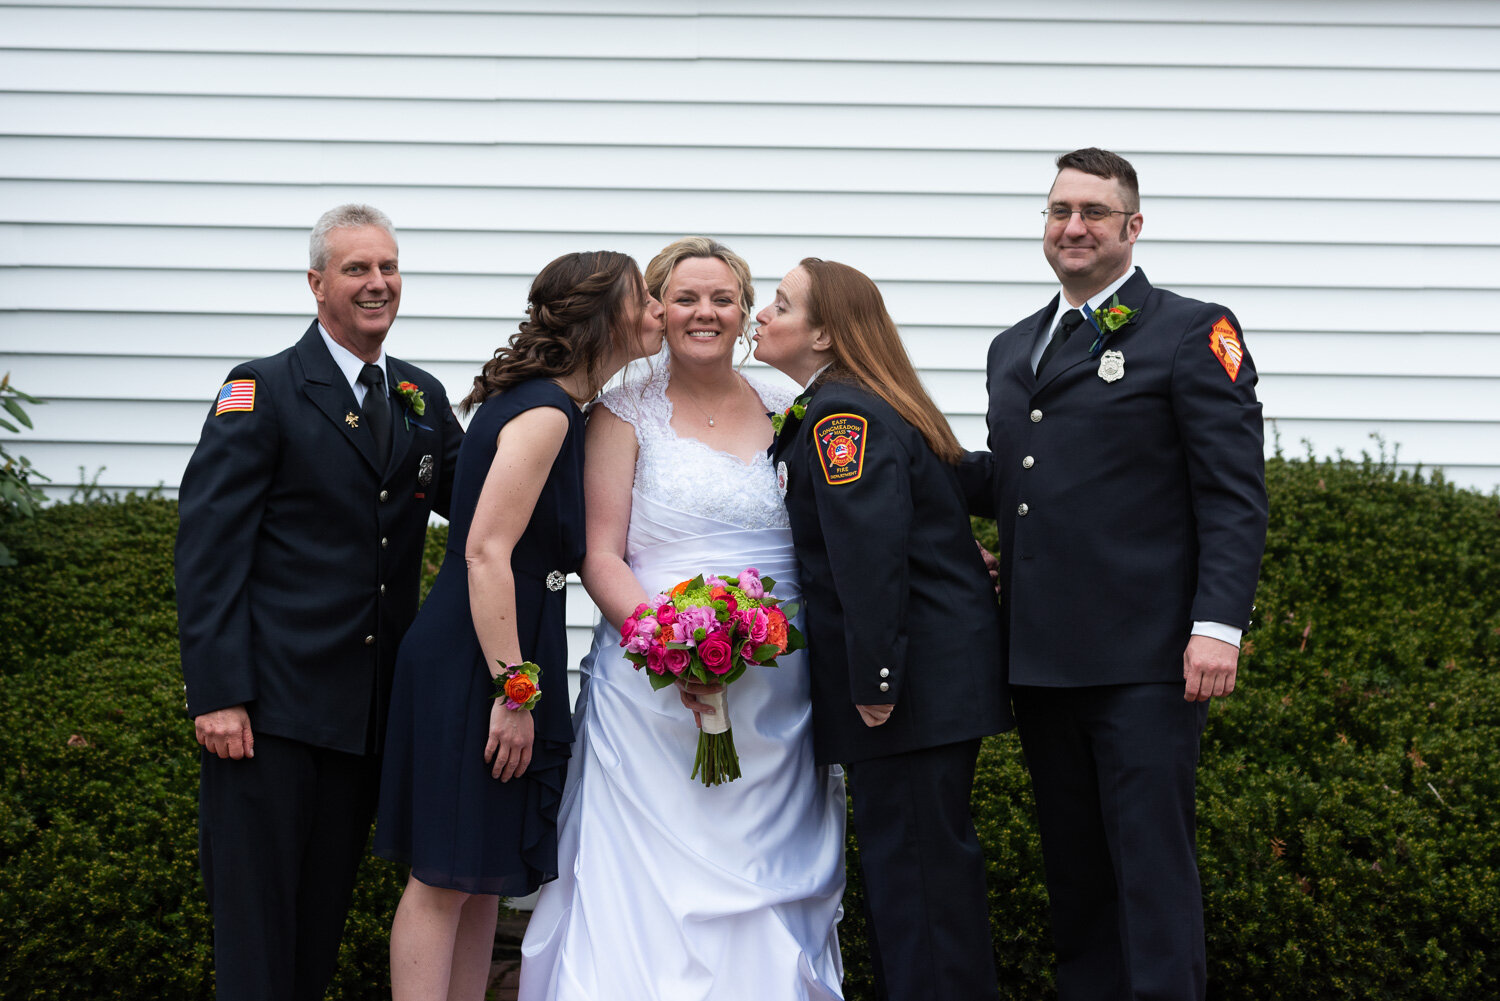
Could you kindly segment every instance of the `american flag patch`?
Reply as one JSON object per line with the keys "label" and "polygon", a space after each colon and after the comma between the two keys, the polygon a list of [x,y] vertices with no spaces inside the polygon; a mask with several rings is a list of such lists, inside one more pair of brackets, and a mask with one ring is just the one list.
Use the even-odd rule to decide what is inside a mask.
{"label": "american flag patch", "polygon": [[1236,378],[1243,358],[1244,348],[1232,324],[1225,315],[1213,324],[1210,336],[1210,347],[1233,382]]}
{"label": "american flag patch", "polygon": [[215,416],[234,411],[253,411],[255,396],[255,380],[232,380],[224,384],[217,397]]}

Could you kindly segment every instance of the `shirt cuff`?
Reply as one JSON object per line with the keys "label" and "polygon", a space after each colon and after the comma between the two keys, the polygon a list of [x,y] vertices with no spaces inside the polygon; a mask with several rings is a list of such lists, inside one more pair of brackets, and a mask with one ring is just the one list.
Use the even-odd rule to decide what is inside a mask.
{"label": "shirt cuff", "polygon": [[1226,624],[1206,621],[1195,621],[1191,631],[1193,635],[1203,635],[1238,647],[1243,633],[1241,629]]}

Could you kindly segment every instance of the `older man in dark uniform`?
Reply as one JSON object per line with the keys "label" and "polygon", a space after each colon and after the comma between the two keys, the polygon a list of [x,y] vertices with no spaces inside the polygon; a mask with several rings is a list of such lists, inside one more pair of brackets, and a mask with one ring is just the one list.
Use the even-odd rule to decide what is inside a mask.
{"label": "older man in dark uniform", "polygon": [[319,315],[296,345],[274,356],[235,366],[216,396],[181,485],[176,569],[182,662],[190,714],[201,745],[200,848],[202,869],[214,920],[218,998],[309,1001],[322,997],[332,976],[354,880],[373,816],[384,718],[396,649],[416,610],[420,562],[429,515],[445,514],[461,432],[437,378],[385,354],[383,341],[397,313],[402,285],[390,219],[369,206],[345,205],[325,213],[313,231],[308,279]]}
{"label": "older man in dark uniform", "polygon": [[1237,320],[1228,309],[1153,287],[1131,261],[1142,223],[1135,171],[1122,157],[1092,147],[1061,156],[1046,210],[1042,248],[1062,286],[1049,305],[994,338],[987,358],[989,453],[971,453],[963,470],[974,511],[999,520],[1005,632],[1013,703],[1037,801],[1062,999],[1200,999],[1205,991],[1204,929],[1195,850],[1195,767],[1209,699],[1234,691],[1241,632],[1249,622],[1267,522],[1261,411],[1255,392],[1256,374]]}

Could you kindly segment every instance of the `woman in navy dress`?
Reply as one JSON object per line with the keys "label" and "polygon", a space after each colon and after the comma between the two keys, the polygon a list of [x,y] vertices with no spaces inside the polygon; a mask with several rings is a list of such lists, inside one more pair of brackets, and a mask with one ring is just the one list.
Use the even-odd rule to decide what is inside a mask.
{"label": "woman in navy dress", "polygon": [[[392,995],[394,999],[482,998],[488,977],[499,897],[525,895],[556,875],[556,819],[572,737],[567,691],[564,578],[580,566],[584,554],[583,417],[581,407],[629,360],[655,353],[661,341],[661,306],[649,295],[636,262],[621,253],[568,254],[547,265],[530,287],[528,319],[484,367],[459,409],[475,412],[458,458],[446,555],[435,585],[400,647],[388,723],[375,852],[412,868],[391,928]],[[525,661],[539,665],[542,696],[533,708],[507,708],[507,698],[491,698],[510,666]]]}

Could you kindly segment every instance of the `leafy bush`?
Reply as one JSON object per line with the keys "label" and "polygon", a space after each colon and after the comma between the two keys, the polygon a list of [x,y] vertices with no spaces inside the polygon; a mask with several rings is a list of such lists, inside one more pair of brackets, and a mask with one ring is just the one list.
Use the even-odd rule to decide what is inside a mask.
{"label": "leafy bush", "polygon": [[[1199,860],[1204,886],[1211,999],[1492,999],[1500,996],[1500,633],[1500,499],[1395,470],[1383,462],[1289,460],[1279,455],[1266,466],[1272,512],[1254,625],[1246,637],[1237,692],[1213,705],[1198,773]],[[991,914],[1002,997],[1019,1001],[1055,997],[1034,806],[1014,733],[986,740],[972,804],[989,866]],[[851,852],[847,918],[841,929],[851,1000],[874,997],[866,967],[860,879]],[[993,547],[994,525],[976,520],[975,537]]]}
{"label": "leafy bush", "polygon": [[[1500,500],[1372,463],[1274,459],[1268,463],[1272,521],[1254,628],[1247,637],[1238,692],[1213,706],[1199,773],[1199,850],[1207,910],[1211,999],[1489,999],[1500,995],[1500,544]],[[208,998],[211,994],[210,931],[196,861],[196,746],[182,713],[170,560],[176,505],[139,497],[115,503],[55,505],[33,519],[0,523],[0,536],[21,562],[0,572],[0,991],[4,998]],[[986,740],[973,801],[988,862],[992,923],[1003,997],[1029,1000],[1053,996],[1045,894],[1030,791],[1014,733]],[[372,857],[363,870],[332,998],[387,997],[386,935],[404,871]],[[843,941],[851,1000],[873,997],[865,951],[861,880],[852,844]],[[443,531],[429,536],[428,576],[440,561]]]}
{"label": "leafy bush", "polygon": [[[3,441],[0,441],[0,517],[31,517],[46,498],[32,480],[49,481],[48,477],[35,470],[24,456],[11,457]],[[0,409],[17,423],[0,415],[0,428],[13,433],[20,433],[20,425],[29,429],[34,425],[22,404],[40,405],[45,402],[15,388],[10,382],[10,376],[7,372],[0,380]],[[4,544],[0,541],[0,567],[15,565],[14,561]]]}
{"label": "leafy bush", "polygon": [[[177,506],[172,501],[132,497],[118,502],[53,505],[32,520],[8,522],[2,529],[21,566],[0,571],[0,909],[0,997],[19,999],[140,998],[211,999],[211,925],[200,880],[197,855],[197,746],[184,706],[178,657],[172,558]],[[389,997],[387,935],[405,874],[402,868],[371,856],[362,869],[331,997],[374,1000]]]}

